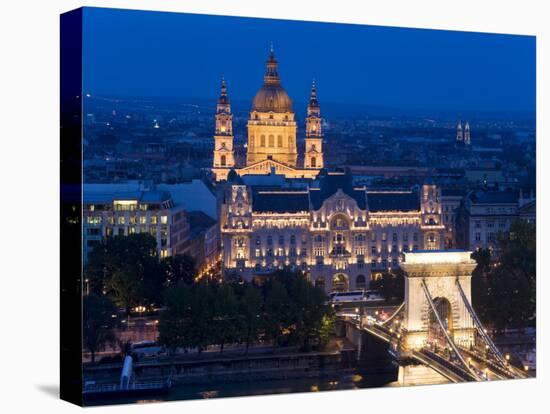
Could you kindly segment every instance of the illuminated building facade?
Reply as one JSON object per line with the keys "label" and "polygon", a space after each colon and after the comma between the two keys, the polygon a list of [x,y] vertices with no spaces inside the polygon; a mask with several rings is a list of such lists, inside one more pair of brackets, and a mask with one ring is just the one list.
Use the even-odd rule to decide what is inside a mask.
{"label": "illuminated building facade", "polygon": [[310,186],[299,190],[282,188],[270,189],[245,185],[242,179],[235,173],[229,175],[221,205],[220,222],[223,248],[223,261],[226,271],[237,272],[247,281],[286,266],[303,271],[312,282],[323,287],[328,292],[368,288],[370,281],[379,277],[385,271],[398,267],[404,252],[423,250],[438,250],[443,248],[445,229],[441,217],[442,213],[441,192],[437,186],[430,183],[424,184],[421,188],[408,191],[370,191],[363,187],[354,187],[350,172],[328,172],[324,170],[320,173],[317,187]]}
{"label": "illuminated building facade", "polygon": [[278,64],[272,49],[268,59],[263,85],[254,97],[247,125],[248,134],[246,160],[246,166],[236,166],[234,154],[231,107],[225,82],[222,81],[221,93],[217,103],[214,154],[212,171],[217,182],[226,180],[229,173],[233,168],[238,175],[256,174],[269,174],[272,170],[289,178],[315,178],[324,165],[322,147],[323,142],[321,113],[315,84],[313,84],[309,103],[307,109],[304,163],[299,162],[297,146],[297,125],[291,99],[283,87],[278,71]]}
{"label": "illuminated building facade", "polygon": [[190,246],[190,229],[186,211],[183,206],[175,203],[170,193],[166,191],[142,189],[136,190],[129,185],[93,184],[84,185],[83,216],[83,243],[84,257],[86,258],[93,248],[106,237],[125,236],[141,233],[147,233],[154,237],[157,243],[157,250],[160,257],[165,257],[189,252]]}

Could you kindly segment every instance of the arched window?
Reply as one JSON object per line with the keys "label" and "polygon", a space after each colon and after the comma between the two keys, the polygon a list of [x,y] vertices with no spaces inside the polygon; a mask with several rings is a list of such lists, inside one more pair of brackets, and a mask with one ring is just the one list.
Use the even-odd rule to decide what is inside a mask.
{"label": "arched window", "polygon": [[325,287],[325,280],[324,276],[319,276],[315,281],[315,286],[324,289]]}
{"label": "arched window", "polygon": [[283,147],[283,139],[282,135],[278,135],[277,140],[277,146],[279,147]]}
{"label": "arched window", "polygon": [[365,289],[366,287],[366,281],[365,276],[360,274],[356,278],[356,289]]}
{"label": "arched window", "polygon": [[269,147],[274,147],[275,143],[274,142],[274,137],[273,135],[269,135]]}
{"label": "arched window", "polygon": [[345,274],[339,273],[340,274],[335,274],[332,279],[332,291],[339,292],[344,292],[349,290],[349,283],[348,278]]}
{"label": "arched window", "polygon": [[266,140],[265,135],[261,135],[260,141],[261,139],[261,145],[259,146],[264,147],[266,146]]}
{"label": "arched window", "polygon": [[313,157],[311,159],[311,167],[315,168],[316,166],[316,159],[317,158]]}
{"label": "arched window", "polygon": [[295,235],[291,235],[290,238],[290,242],[293,246],[295,244],[296,240],[296,239]]}
{"label": "arched window", "polygon": [[221,162],[221,166],[226,166],[226,157],[227,156],[223,155],[221,157],[220,164]]}

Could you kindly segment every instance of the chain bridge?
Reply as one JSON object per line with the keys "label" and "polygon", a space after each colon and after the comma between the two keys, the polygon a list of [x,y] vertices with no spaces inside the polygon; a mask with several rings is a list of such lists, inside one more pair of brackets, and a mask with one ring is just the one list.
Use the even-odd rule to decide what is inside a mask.
{"label": "chain bridge", "polygon": [[401,266],[405,273],[405,289],[404,302],[395,310],[393,314],[384,320],[367,314],[362,307],[356,316],[339,315],[339,319],[347,324],[349,328],[379,339],[388,344],[390,355],[401,361],[411,360],[428,366],[452,382],[479,381],[494,379],[511,379],[528,377],[527,372],[513,365],[509,354],[504,356],[492,341],[475,312],[471,303],[471,276],[476,264],[470,257],[471,252],[463,251],[432,251],[405,253],[405,258]]}

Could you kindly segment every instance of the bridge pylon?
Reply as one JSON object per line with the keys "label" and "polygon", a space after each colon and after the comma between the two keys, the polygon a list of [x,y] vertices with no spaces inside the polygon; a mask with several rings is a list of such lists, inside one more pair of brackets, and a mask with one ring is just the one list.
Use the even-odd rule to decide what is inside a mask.
{"label": "bridge pylon", "polygon": [[[405,258],[401,265],[405,273],[405,294],[400,332],[403,337],[402,343],[403,351],[412,351],[421,349],[427,346],[453,347],[457,346],[467,348],[474,345],[475,335],[475,325],[461,295],[464,294],[468,302],[471,303],[471,275],[477,264],[470,258],[471,252],[465,251],[424,251],[418,252],[404,253]],[[462,287],[462,293],[457,286],[457,279]]]}

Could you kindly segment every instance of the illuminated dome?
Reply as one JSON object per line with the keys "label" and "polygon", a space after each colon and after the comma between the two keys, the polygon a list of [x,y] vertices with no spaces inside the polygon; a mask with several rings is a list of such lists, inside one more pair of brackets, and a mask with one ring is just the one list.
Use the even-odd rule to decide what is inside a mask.
{"label": "illuminated dome", "polygon": [[292,101],[284,89],[281,84],[279,75],[277,71],[277,63],[272,49],[267,64],[267,69],[264,78],[264,83],[262,87],[257,93],[253,100],[252,107],[252,111],[265,112],[275,112],[280,113],[289,112],[293,112],[292,105]]}

